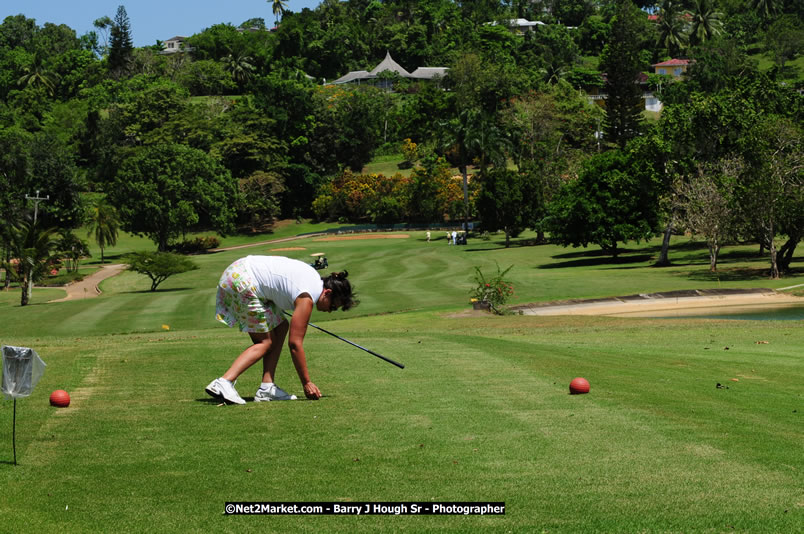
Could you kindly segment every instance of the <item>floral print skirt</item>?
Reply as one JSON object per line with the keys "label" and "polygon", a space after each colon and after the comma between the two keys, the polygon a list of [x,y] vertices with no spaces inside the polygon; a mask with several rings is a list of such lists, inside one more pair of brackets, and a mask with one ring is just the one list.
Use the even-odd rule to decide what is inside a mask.
{"label": "floral print skirt", "polygon": [[244,264],[244,260],[240,259],[231,264],[223,273],[218,284],[216,304],[216,319],[221,322],[231,327],[238,326],[242,332],[257,333],[269,332],[280,325],[283,319],[281,310],[271,301],[263,302],[257,297],[255,285],[253,280]]}

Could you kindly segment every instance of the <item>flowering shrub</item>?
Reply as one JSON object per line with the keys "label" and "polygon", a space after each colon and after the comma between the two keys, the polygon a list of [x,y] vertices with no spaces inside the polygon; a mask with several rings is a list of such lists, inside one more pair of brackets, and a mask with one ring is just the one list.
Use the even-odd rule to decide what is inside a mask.
{"label": "flowering shrub", "polygon": [[489,278],[485,277],[479,267],[475,267],[475,279],[476,285],[471,292],[472,299],[476,301],[487,302],[491,310],[497,314],[503,314],[502,308],[510,297],[514,294],[514,288],[512,284],[504,278],[513,266],[513,264],[501,272],[498,264],[497,267],[497,273]]}
{"label": "flowering shrub", "polygon": [[401,149],[406,162],[415,163],[418,159],[418,145],[409,138],[406,138],[403,142]]}

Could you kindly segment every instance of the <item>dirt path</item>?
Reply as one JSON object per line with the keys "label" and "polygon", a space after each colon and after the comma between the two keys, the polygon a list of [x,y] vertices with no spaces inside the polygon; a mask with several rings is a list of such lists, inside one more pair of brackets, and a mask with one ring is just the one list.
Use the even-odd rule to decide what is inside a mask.
{"label": "dirt path", "polygon": [[60,302],[75,299],[96,297],[101,294],[98,284],[105,279],[118,274],[126,268],[127,264],[112,264],[104,266],[98,271],[80,281],[68,285],[63,288],[67,291],[67,296],[63,298],[49,301],[50,302]]}

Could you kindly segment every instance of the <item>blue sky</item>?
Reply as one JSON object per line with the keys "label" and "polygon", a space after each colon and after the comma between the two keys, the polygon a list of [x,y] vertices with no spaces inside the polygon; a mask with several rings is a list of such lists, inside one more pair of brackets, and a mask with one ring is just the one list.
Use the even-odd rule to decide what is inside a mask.
{"label": "blue sky", "polygon": [[[218,23],[230,23],[236,26],[251,18],[262,17],[270,28],[274,21],[271,3],[265,0],[147,0],[50,0],[0,0],[0,21],[8,16],[21,14],[36,20],[37,25],[41,27],[46,23],[65,24],[75,30],[78,37],[94,29],[93,22],[104,15],[114,18],[119,5],[124,5],[130,21],[132,37],[135,46],[148,46],[175,36],[190,36]],[[322,0],[286,0],[286,9],[297,13],[306,8],[315,8]]]}

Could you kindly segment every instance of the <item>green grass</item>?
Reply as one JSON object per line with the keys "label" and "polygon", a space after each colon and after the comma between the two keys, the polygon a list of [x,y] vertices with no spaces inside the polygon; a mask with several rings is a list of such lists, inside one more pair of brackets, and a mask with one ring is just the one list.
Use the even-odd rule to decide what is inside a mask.
{"label": "green grass", "polygon": [[391,155],[375,157],[373,160],[364,167],[363,172],[369,174],[381,174],[389,177],[399,173],[403,176],[408,176],[412,173],[412,168],[406,169],[399,169],[398,164],[403,161],[404,157],[400,154],[395,155]]}
{"label": "green grass", "polygon": [[[47,304],[64,291],[36,288],[31,306],[18,307],[19,292],[0,293],[0,343],[34,347],[48,365],[32,397],[17,401],[17,466],[11,465],[11,401],[0,403],[0,522],[18,532],[68,531],[202,532],[643,532],[795,532],[804,521],[802,395],[804,341],[799,322],[629,319],[587,317],[465,316],[474,265],[489,271],[510,265],[516,303],[707,287],[783,287],[802,283],[800,274],[777,282],[765,279],[766,260],[751,246],[726,248],[718,275],[709,274],[706,247],[681,238],[673,242],[671,268],[652,268],[659,242],[629,246],[616,261],[593,249],[565,249],[549,245],[525,246],[529,233],[505,250],[502,235],[463,247],[447,246],[443,237],[427,244],[421,231],[405,239],[323,241],[307,238],[280,245],[305,249],[281,253],[308,261],[310,252],[326,251],[332,269],[348,268],[363,302],[351,312],[312,316],[315,323],[406,365],[403,371],[314,329],[305,341],[311,375],[326,396],[321,400],[219,407],[202,390],[246,345],[247,337],[213,321],[214,285],[230,261],[248,253],[267,253],[275,244],[194,257],[201,269],[170,278],[153,294],[145,277],[128,272],[105,281],[99,298]],[[368,516],[223,516],[225,501],[506,501],[505,517]],[[286,350],[278,369],[279,384],[299,396],[302,392]],[[46,400],[53,389],[68,389],[74,401],[68,409],[51,409]],[[252,398],[261,374],[255,366],[237,384],[244,398]],[[568,383],[582,375],[593,385],[589,395],[568,396]],[[119,251],[141,244],[126,237]]]}
{"label": "green grass", "polygon": [[[793,60],[785,63],[783,78],[787,81],[796,84],[801,84],[804,80],[804,56],[800,56]],[[766,72],[775,66],[773,59],[768,54],[762,53],[759,53],[748,56],[757,62],[757,66],[760,72]]]}
{"label": "green grass", "polygon": [[210,100],[214,101],[220,99],[224,99],[233,102],[245,97],[242,95],[226,95],[218,96],[212,95],[214,96],[193,96],[189,97],[189,101],[193,104],[207,104]]}
{"label": "green grass", "polygon": [[[367,174],[380,174],[389,177],[398,174],[405,176],[409,176],[415,167],[404,169],[399,169],[398,164],[402,162],[404,158],[400,153],[395,155],[388,155],[375,157],[364,167],[363,172]],[[478,167],[468,166],[468,174],[477,174],[479,171]],[[453,176],[461,174],[458,168],[452,168],[451,172]],[[509,168],[513,168],[512,162],[509,162]]]}

